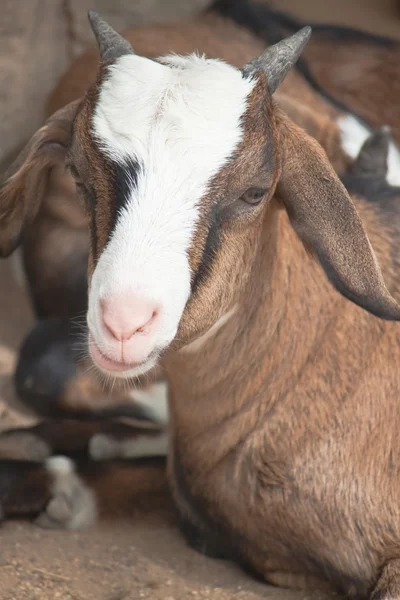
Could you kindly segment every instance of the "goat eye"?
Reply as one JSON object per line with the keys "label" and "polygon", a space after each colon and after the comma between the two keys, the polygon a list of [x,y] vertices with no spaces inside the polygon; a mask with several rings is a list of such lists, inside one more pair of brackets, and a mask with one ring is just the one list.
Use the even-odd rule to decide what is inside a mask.
{"label": "goat eye", "polygon": [[250,205],[256,205],[260,203],[264,196],[266,192],[266,190],[265,189],[257,188],[250,188],[241,196],[241,200],[245,202]]}

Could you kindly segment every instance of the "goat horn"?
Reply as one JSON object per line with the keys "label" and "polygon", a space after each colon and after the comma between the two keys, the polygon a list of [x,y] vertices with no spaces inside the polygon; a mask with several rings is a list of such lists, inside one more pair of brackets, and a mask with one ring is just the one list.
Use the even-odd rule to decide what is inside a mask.
{"label": "goat horn", "polygon": [[389,145],[391,138],[391,130],[389,126],[384,126],[371,134],[366,140],[362,146],[352,168],[352,173],[359,175],[372,175],[378,177],[385,178],[387,174],[388,164]]}
{"label": "goat horn", "polygon": [[99,50],[102,62],[108,62],[116,59],[124,55],[135,54],[129,42],[119,34],[94,10],[88,10],[88,18],[95,37],[99,47]]}
{"label": "goat horn", "polygon": [[272,95],[284,79],[291,68],[294,66],[311,35],[311,27],[306,26],[293,35],[269,47],[258,57],[245,65],[242,71],[245,76],[249,76],[258,71],[262,71],[267,75],[268,89]]}

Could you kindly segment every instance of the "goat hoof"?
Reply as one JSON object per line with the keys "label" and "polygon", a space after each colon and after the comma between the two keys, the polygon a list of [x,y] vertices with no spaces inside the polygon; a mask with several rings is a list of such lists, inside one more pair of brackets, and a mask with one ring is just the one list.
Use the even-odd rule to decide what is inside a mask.
{"label": "goat hoof", "polygon": [[52,497],[46,508],[37,518],[36,523],[43,528],[62,529],[74,531],[86,529],[95,523],[97,516],[96,502],[93,492],[89,489],[76,472],[72,461],[66,457],[58,456],[47,459],[46,466],[52,480],[51,485]]}

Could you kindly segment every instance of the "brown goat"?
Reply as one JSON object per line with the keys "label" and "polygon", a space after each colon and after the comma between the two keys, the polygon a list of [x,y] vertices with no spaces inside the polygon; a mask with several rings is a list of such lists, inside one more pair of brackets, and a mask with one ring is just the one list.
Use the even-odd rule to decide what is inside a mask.
{"label": "brown goat", "polygon": [[[164,462],[156,459],[151,465],[130,464],[125,466],[113,464],[109,466],[80,468],[79,475],[85,479],[86,485],[76,474],[71,462],[49,459],[54,454],[68,454],[76,459],[87,454],[97,460],[128,457],[140,457],[142,451],[156,455],[160,442],[163,455],[164,437],[163,431],[149,424],[136,424],[130,419],[129,424],[100,421],[81,422],[48,420],[32,428],[8,431],[0,437],[0,478],[3,486],[1,499],[3,517],[35,515],[40,514],[37,521],[43,527],[83,528],[91,524],[98,514],[102,517],[122,511],[126,514],[132,511],[137,502],[151,510],[162,505],[165,510],[171,510],[169,495],[165,487]],[[330,139],[329,147],[337,158],[340,153],[340,141],[335,123],[330,121],[330,130],[325,118],[319,118],[306,106],[279,93],[279,101],[297,123],[315,133],[325,130],[324,140]],[[361,153],[362,163],[356,162],[348,174],[348,183],[359,181],[360,175],[366,178],[384,176],[379,170],[385,158],[385,148],[382,144],[382,134],[374,135],[375,144]],[[185,526],[184,530],[189,537],[191,544],[202,551],[218,553],[218,549],[209,543],[205,549],[203,539],[197,537]],[[279,583],[295,585],[314,583],[302,578],[291,579]],[[85,402],[85,394],[81,392],[81,400]],[[94,492],[89,493],[88,484]],[[142,444],[148,439],[151,444]]]}
{"label": "brown goat", "polygon": [[[71,346],[79,346],[81,328],[74,323],[81,322],[86,310],[88,238],[87,223],[83,208],[74,190],[73,180],[61,163],[52,168],[41,206],[33,226],[26,227],[22,246],[24,266],[35,311],[39,318],[53,318],[49,324],[40,322],[29,337],[22,349],[16,376],[17,391],[21,399],[44,415],[54,416],[90,413],[106,403],[111,396],[87,371],[85,363],[80,367],[75,366],[76,352],[71,351]],[[282,34],[282,22],[275,23],[277,14],[262,6],[252,6],[243,1],[232,2],[215,3],[213,11],[186,24],[184,35],[182,23],[127,30],[125,36],[135,44],[141,54],[160,54],[170,47],[169,40],[173,39],[177,52],[184,54],[211,43],[210,55],[223,57],[230,39],[235,39],[235,61],[231,55],[230,61],[239,66],[241,58],[246,61],[262,49],[262,43],[242,28],[225,19],[221,19],[215,11],[225,12],[260,35],[260,25],[271,23],[266,37],[271,41]],[[98,52],[93,48],[76,61],[61,80],[48,102],[48,114],[52,114],[69,102],[81,97],[95,76]],[[298,73],[291,73],[282,85],[282,90],[295,99],[299,97],[326,118],[319,122],[327,124],[330,116],[337,118],[340,111],[323,99]],[[336,171],[342,173],[349,162],[343,152],[330,152],[330,142],[323,128],[318,131],[309,131],[324,147]],[[140,406],[132,404],[128,397],[112,396],[112,404],[120,407],[128,401],[128,410],[140,415]],[[324,38],[320,36],[312,39],[306,50],[316,48],[315,57]],[[382,108],[381,102],[371,123],[378,122]],[[254,19],[255,9],[262,12]],[[384,106],[391,105],[389,95]],[[361,126],[361,135],[368,135]],[[65,319],[74,321],[71,326]],[[324,69],[329,74],[334,70]],[[339,134],[334,133],[334,142]]]}
{"label": "brown goat", "polygon": [[[281,77],[280,46],[244,68],[242,80],[229,70],[238,86],[251,84],[238,148],[217,171],[200,200],[202,224],[195,228],[188,250],[192,287],[180,318],[178,332],[162,351],[170,388],[171,434],[169,477],[187,534],[206,551],[242,560],[271,582],[299,586],[306,581],[327,580],[332,586],[353,596],[394,595],[398,584],[397,547],[400,534],[400,518],[395,477],[397,470],[397,397],[400,381],[395,358],[400,339],[398,325],[372,316],[367,310],[385,319],[400,319],[400,310],[383,283],[378,264],[352,202],[318,144],[288,118],[270,97]],[[170,67],[131,57],[128,45],[94,17],[94,25],[105,61],[95,84],[80,105],[74,122],[69,161],[91,217],[90,301],[95,291],[94,279],[110,242],[122,236],[115,212],[116,186],[124,176],[92,135],[91,125],[102,93],[107,89],[107,69],[127,58],[165,75]],[[397,273],[397,190],[389,187],[381,202],[374,202],[359,189],[368,148],[348,176],[348,187],[354,186],[354,199],[391,292],[400,297]],[[57,144],[58,137],[49,125],[31,143],[25,160],[3,184],[0,207],[4,226],[0,240],[4,253],[15,245],[23,218],[31,218],[39,206],[33,206],[25,184],[38,186],[47,167],[46,144]],[[120,364],[128,375],[136,372],[126,357],[135,354],[130,347],[120,360],[105,356],[106,365]],[[304,109],[298,118],[316,131],[321,131],[321,122]],[[296,55],[304,41],[304,32],[282,46]],[[54,118],[57,132],[65,122],[67,135],[71,130],[64,110]],[[213,197],[218,199],[217,219],[211,210]],[[102,342],[100,356],[115,347]],[[235,63],[228,46],[221,55]],[[321,265],[339,291],[338,295],[324,275]],[[57,474],[71,470],[57,463]],[[103,272],[103,285],[113,279]],[[296,115],[292,99],[285,102]],[[93,354],[99,365],[105,359]]]}

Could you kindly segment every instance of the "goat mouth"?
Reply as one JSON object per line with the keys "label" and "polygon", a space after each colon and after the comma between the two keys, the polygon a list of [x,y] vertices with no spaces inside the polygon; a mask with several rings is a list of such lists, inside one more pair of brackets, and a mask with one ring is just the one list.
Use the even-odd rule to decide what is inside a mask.
{"label": "goat mouth", "polygon": [[146,358],[144,361],[128,363],[110,358],[110,357],[103,353],[94,340],[92,335],[89,335],[89,348],[91,357],[95,364],[103,370],[110,372],[117,372],[121,373],[123,372],[135,370],[144,366],[148,361],[150,357]]}

